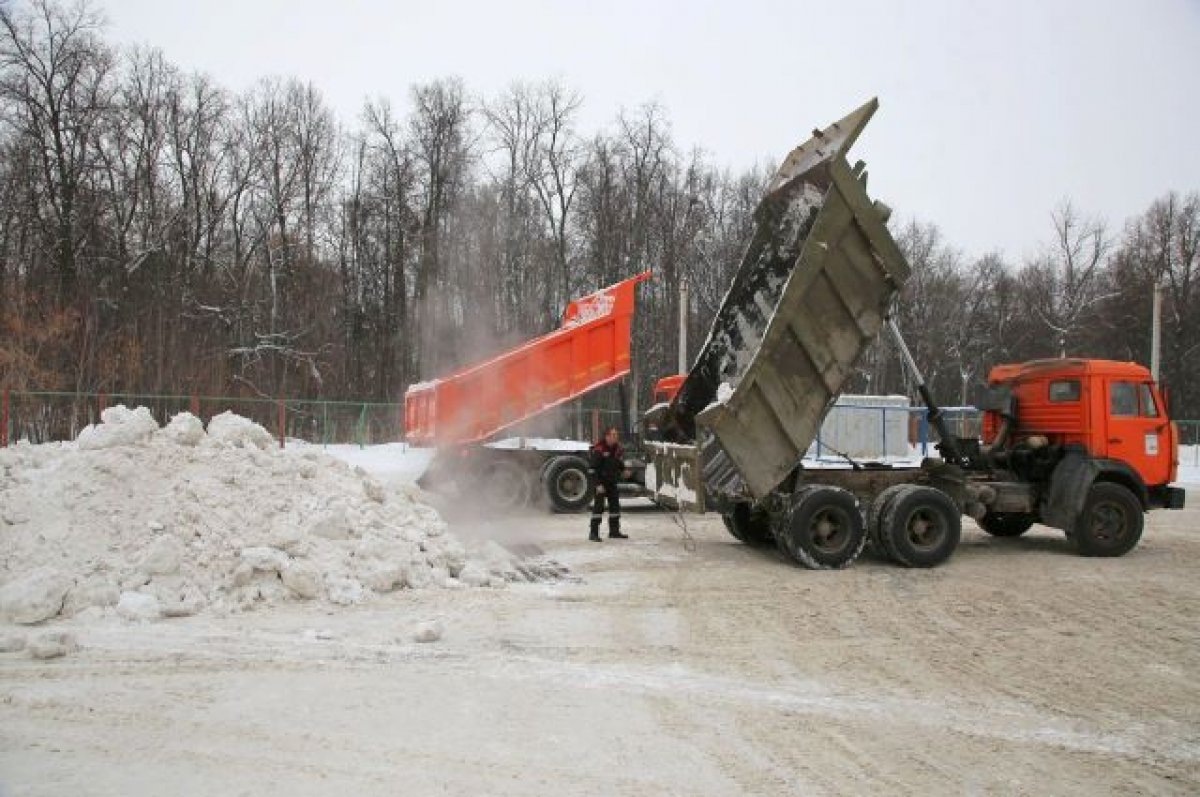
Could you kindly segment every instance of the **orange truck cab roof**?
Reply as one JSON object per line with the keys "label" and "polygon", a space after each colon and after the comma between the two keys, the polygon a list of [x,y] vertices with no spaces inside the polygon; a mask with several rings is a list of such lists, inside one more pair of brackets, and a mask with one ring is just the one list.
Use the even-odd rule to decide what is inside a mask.
{"label": "orange truck cab roof", "polygon": [[1019,364],[1008,364],[994,366],[989,373],[988,382],[993,385],[1038,377],[1099,375],[1129,378],[1135,380],[1150,380],[1150,371],[1138,363],[1107,360],[1075,358],[1035,360]]}

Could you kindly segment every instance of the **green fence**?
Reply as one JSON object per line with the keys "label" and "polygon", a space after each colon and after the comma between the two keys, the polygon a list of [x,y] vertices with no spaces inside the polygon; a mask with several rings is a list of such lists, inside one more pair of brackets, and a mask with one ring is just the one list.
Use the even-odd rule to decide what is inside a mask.
{"label": "green fence", "polygon": [[19,440],[39,443],[74,439],[83,428],[98,421],[104,408],[120,404],[131,407],[146,406],[161,425],[180,412],[190,412],[206,422],[220,413],[231,411],[259,423],[283,441],[290,438],[321,444],[350,443],[365,445],[402,440],[403,434],[402,405],[396,403],[147,394],[137,393],[79,393],[55,391],[5,391],[0,398],[0,445]]}
{"label": "green fence", "polygon": [[[187,411],[205,421],[228,410],[261,424],[284,443],[288,438],[318,444],[355,444],[363,446],[404,440],[403,403],[384,402],[126,393],[81,393],[58,391],[1,391],[0,396],[0,447],[21,439],[34,443],[73,440],[86,425],[97,423],[104,408],[120,404],[130,407],[146,406],[161,425],[175,414]],[[555,409],[508,432],[503,436],[569,437],[586,440],[593,438],[595,428],[618,422],[619,412],[572,405]]]}

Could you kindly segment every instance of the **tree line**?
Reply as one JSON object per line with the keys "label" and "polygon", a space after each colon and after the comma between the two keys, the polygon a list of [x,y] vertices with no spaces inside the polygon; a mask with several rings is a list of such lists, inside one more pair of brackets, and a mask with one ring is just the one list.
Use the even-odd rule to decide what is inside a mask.
{"label": "tree line", "polygon": [[[403,104],[371,97],[358,117],[343,124],[313,84],[294,78],[264,78],[245,92],[230,92],[205,75],[184,72],[155,50],[107,42],[100,12],[88,2],[34,1],[0,5],[0,385],[9,388],[398,400],[406,386],[554,328],[570,298],[651,268],[656,278],[642,287],[633,345],[638,393],[644,402],[654,378],[675,371],[681,281],[687,280],[690,351],[700,344],[753,229],[753,213],[771,171],[763,166],[734,172],[675,142],[665,110],[653,104],[622,112],[602,131],[581,130],[582,96],[557,81],[516,83],[495,97],[476,97],[455,77],[412,85]],[[898,318],[936,393],[948,404],[975,400],[992,363],[1068,354],[1149,361],[1151,296],[1156,283],[1163,287],[1163,371],[1180,417],[1200,417],[1200,317],[1195,298],[1200,242],[1200,195],[1168,193],[1118,230],[1064,202],[1047,224],[1043,251],[1023,263],[993,253],[971,258],[943,239],[934,223],[913,220],[892,225],[914,268]],[[905,393],[910,385],[884,340],[865,355],[853,389]]]}

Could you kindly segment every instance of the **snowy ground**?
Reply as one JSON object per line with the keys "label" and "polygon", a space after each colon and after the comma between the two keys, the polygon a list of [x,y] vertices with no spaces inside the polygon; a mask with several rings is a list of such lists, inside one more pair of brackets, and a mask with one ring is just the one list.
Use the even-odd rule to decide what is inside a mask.
{"label": "snowy ground", "polygon": [[[952,561],[933,571],[904,571],[867,555],[848,571],[814,574],[733,541],[712,514],[686,520],[696,546],[686,546],[675,517],[640,504],[626,510],[627,543],[585,541],[585,517],[532,514],[451,522],[463,538],[488,533],[543,551],[571,568],[572,579],[495,590],[416,590],[348,609],[295,603],[225,618],[203,615],[140,625],[119,620],[57,623],[78,633],[80,652],[42,663],[20,654],[0,654],[0,795],[416,794],[695,795],[756,794],[1194,794],[1200,791],[1200,537],[1200,492],[1186,511],[1151,513],[1144,543],[1121,560],[1086,560],[1073,555],[1061,533],[1039,528],[1020,540],[996,540],[971,527]],[[398,479],[411,471],[413,452],[331,450]],[[432,645],[412,641],[416,622],[440,619],[446,636]]]}

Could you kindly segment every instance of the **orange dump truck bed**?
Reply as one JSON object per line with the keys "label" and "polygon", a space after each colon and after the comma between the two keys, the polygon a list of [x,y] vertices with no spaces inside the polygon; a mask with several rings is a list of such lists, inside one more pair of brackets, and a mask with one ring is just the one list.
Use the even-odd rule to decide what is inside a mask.
{"label": "orange dump truck bed", "polygon": [[630,372],[630,341],[636,286],[650,277],[648,271],[571,302],[565,312],[561,328],[483,362],[467,367],[440,379],[411,386],[405,394],[405,429],[407,442],[418,445],[459,445],[482,441],[515,424],[623,378]]}

